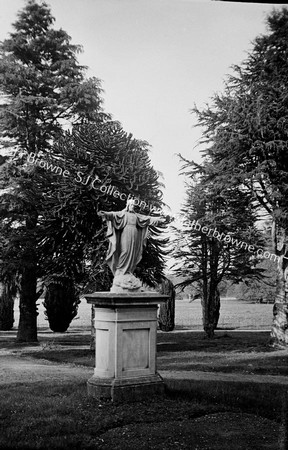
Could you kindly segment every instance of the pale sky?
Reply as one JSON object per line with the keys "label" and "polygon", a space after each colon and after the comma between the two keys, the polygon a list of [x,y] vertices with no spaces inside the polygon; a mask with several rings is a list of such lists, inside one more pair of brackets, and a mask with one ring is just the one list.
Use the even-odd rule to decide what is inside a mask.
{"label": "pale sky", "polygon": [[[148,142],[151,146],[150,156],[155,169],[164,174],[164,201],[169,204],[174,214],[178,212],[184,197],[184,178],[179,176],[180,163],[176,153],[180,153],[187,158],[199,161],[200,157],[197,142],[201,135],[200,129],[194,128],[196,120],[190,111],[195,104],[199,107],[203,106],[215,92],[223,90],[223,82],[232,65],[240,63],[252,47],[251,43],[257,35],[266,32],[265,18],[269,12],[285,5],[246,3],[218,2],[206,0],[49,0],[48,3],[56,20],[55,27],[64,29],[72,38],[72,43],[83,45],[84,53],[78,57],[80,63],[89,66],[88,76],[95,76],[101,79],[104,92],[105,109],[121,122],[126,131],[133,133],[134,137]],[[12,30],[11,23],[15,21],[17,12],[26,4],[23,0],[0,0],[0,40],[5,39]]]}

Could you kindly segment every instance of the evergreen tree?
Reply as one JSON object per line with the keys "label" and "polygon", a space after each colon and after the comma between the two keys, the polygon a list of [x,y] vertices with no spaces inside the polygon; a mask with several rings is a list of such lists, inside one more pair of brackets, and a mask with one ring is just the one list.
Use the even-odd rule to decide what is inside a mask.
{"label": "evergreen tree", "polygon": [[213,337],[220,316],[220,297],[219,286],[222,281],[230,279],[237,283],[250,277],[259,277],[262,271],[256,268],[257,256],[257,246],[262,243],[260,234],[255,227],[255,215],[247,194],[237,188],[224,190],[214,183],[209,182],[209,178],[214,171],[208,160],[201,166],[187,162],[186,166],[188,175],[192,176],[195,180],[188,186],[186,202],[182,211],[184,228],[173,228],[176,232],[175,249],[173,255],[177,262],[174,267],[177,275],[186,278],[180,284],[183,288],[192,284],[196,287],[196,291],[200,293],[202,308],[203,328],[209,338]]}
{"label": "evergreen tree", "polygon": [[[1,232],[5,238],[1,245],[1,270],[9,266],[14,276],[19,278],[20,316],[17,339],[21,341],[37,341],[36,302],[43,291],[43,285],[37,293],[37,279],[41,278],[47,290],[46,300],[55,304],[56,297],[67,305],[62,292],[67,279],[76,293],[79,288],[86,289],[91,283],[91,275],[97,273],[97,286],[106,287],[111,277],[104,265],[105,245],[105,230],[97,215],[97,211],[105,206],[115,210],[124,207],[125,201],[100,190],[101,185],[114,184],[120,191],[160,207],[162,194],[157,172],[152,168],[148,153],[148,144],[134,139],[122,129],[119,123],[111,120],[102,110],[101,88],[97,79],[85,80],[85,69],[79,65],[76,56],[81,47],[72,45],[66,32],[52,28],[54,20],[47,5],[30,0],[19,16],[14,26],[15,32],[1,45],[0,76],[0,87],[7,101],[2,105],[0,123],[2,146],[9,150],[8,156],[2,161],[0,183],[5,190],[0,197]],[[142,261],[142,277],[154,284],[162,276],[163,260],[158,237],[159,231],[151,228],[151,236]],[[63,128],[70,124],[74,129],[65,133]]]}
{"label": "evergreen tree", "polygon": [[267,221],[263,224],[261,221],[261,230],[265,242],[265,246],[263,249],[263,255],[265,251],[268,258],[263,257],[260,261],[257,266],[263,270],[263,278],[259,279],[252,279],[246,280],[233,288],[230,289],[230,295],[237,296],[237,298],[259,303],[273,303],[277,274],[277,265],[275,262],[275,256],[273,253],[273,246],[271,240],[271,223]]}
{"label": "evergreen tree", "polygon": [[26,6],[18,15],[18,20],[13,24],[14,32],[0,45],[0,90],[5,100],[1,105],[0,116],[0,131],[2,139],[2,146],[10,157],[2,162],[0,176],[1,187],[5,189],[0,198],[1,231],[7,238],[1,249],[2,257],[2,268],[9,264],[15,275],[20,277],[20,317],[17,340],[22,341],[37,341],[36,316],[36,301],[40,294],[37,290],[37,278],[40,274],[39,255],[36,247],[38,220],[42,216],[43,196],[37,185],[41,184],[41,173],[39,181],[35,175],[32,179],[24,166],[27,154],[45,154],[50,152],[53,142],[63,134],[63,126],[69,123],[82,123],[88,120],[94,120],[101,112],[100,84],[97,79],[86,80],[84,68],[78,64],[76,56],[81,48],[70,43],[71,39],[65,31],[53,29],[54,19],[46,3],[38,4],[33,0],[29,0]]}
{"label": "evergreen tree", "polygon": [[[138,211],[144,214],[149,214],[148,206],[162,204],[160,186],[157,172],[152,168],[149,157],[147,143],[135,139],[124,131],[120,124],[111,120],[105,120],[96,124],[88,124],[75,127],[72,133],[68,132],[53,148],[55,157],[45,161],[45,167],[57,167],[66,173],[65,177],[50,173],[50,181],[47,185],[45,178],[41,189],[46,200],[45,213],[40,221],[41,229],[39,240],[42,257],[41,263],[45,270],[44,279],[49,283],[55,274],[72,279],[87,293],[93,286],[93,290],[109,290],[112,278],[104,261],[107,248],[106,227],[97,214],[99,210],[120,210],[124,208],[129,197],[137,199]],[[155,285],[163,275],[165,239],[160,240],[158,227],[151,227],[148,242],[143,254],[143,258],[138,270],[138,275],[146,284]]]}
{"label": "evergreen tree", "polygon": [[221,183],[225,186],[242,186],[254,196],[254,201],[259,207],[259,216],[263,216],[263,211],[272,218],[272,238],[275,254],[279,257],[278,272],[274,297],[274,321],[272,329],[272,336],[277,343],[288,344],[288,279],[287,275],[288,271],[288,160],[287,156],[288,144],[288,107],[287,94],[288,72],[288,10],[284,8],[273,12],[267,17],[268,33],[255,38],[253,50],[248,54],[248,58],[239,66],[234,66],[234,75],[227,80],[225,92],[221,95],[215,95],[210,106],[201,111],[195,109],[199,122],[205,129],[205,137],[208,144],[205,153],[209,155],[215,168],[214,182]]}
{"label": "evergreen tree", "polygon": [[44,307],[46,308],[45,314],[49,322],[50,329],[55,332],[65,332],[68,328],[72,320],[76,317],[79,303],[80,303],[79,294],[76,290],[71,278],[61,278],[57,280],[55,273],[52,282],[47,287],[45,295]]}

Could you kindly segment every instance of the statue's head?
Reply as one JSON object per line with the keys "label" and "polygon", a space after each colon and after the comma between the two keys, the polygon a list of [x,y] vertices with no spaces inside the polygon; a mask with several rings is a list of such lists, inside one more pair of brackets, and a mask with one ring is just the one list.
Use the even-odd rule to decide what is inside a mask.
{"label": "statue's head", "polygon": [[134,200],[135,199],[128,199],[126,205],[126,210],[129,212],[133,212],[134,210],[135,205]]}

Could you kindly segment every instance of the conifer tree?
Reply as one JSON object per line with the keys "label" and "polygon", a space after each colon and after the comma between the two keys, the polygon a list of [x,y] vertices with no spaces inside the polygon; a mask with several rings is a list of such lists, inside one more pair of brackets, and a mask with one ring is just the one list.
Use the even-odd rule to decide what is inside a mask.
{"label": "conifer tree", "polygon": [[255,227],[256,216],[247,193],[237,188],[222,188],[209,181],[214,169],[207,159],[202,166],[186,161],[186,174],[193,178],[187,189],[187,197],[182,213],[182,226],[174,229],[176,233],[175,248],[173,255],[177,262],[174,267],[176,274],[186,279],[179,284],[182,288],[193,284],[201,298],[203,325],[204,330],[209,338],[213,337],[218,323],[220,312],[220,297],[219,286],[222,280],[232,280],[235,284],[250,277],[260,278],[261,270],[257,268],[257,247],[263,245],[260,232]]}
{"label": "conifer tree", "polygon": [[36,302],[40,294],[37,290],[37,278],[40,274],[38,250],[35,245],[39,218],[42,214],[42,203],[43,197],[37,185],[41,184],[41,178],[37,181],[35,176],[31,178],[24,166],[28,154],[33,153],[39,155],[49,153],[54,141],[63,134],[63,125],[74,123],[82,123],[86,120],[96,120],[96,116],[101,114],[100,82],[96,79],[85,80],[85,68],[79,65],[76,57],[81,48],[71,44],[71,38],[63,29],[57,30],[53,28],[54,19],[46,3],[38,4],[33,0],[29,0],[23,10],[19,12],[17,21],[13,24],[14,32],[0,45],[0,90],[3,98],[0,111],[0,128],[2,148],[6,149],[6,157],[1,160],[0,173],[0,180],[2,191],[0,202],[1,234],[7,237],[1,249],[2,269],[9,265],[10,269],[20,280],[20,318],[17,337],[19,341],[37,341]]}
{"label": "conifer tree", "polygon": [[[107,248],[106,227],[97,214],[99,210],[120,210],[124,208],[128,198],[135,198],[139,213],[151,215],[151,206],[161,207],[162,201],[158,173],[152,168],[149,156],[147,143],[134,139],[132,135],[125,132],[120,124],[111,120],[105,120],[96,124],[91,123],[75,127],[54,145],[53,151],[56,156],[45,161],[46,166],[61,168],[63,174],[66,170],[65,177],[50,172],[50,181],[47,185],[46,179],[41,189],[46,198],[45,215],[40,219],[41,231],[39,236],[40,248],[43,258],[40,262],[45,269],[45,279],[49,281],[54,273],[73,279],[86,292],[89,285],[97,286],[98,290],[106,290],[110,288],[111,277],[105,264],[105,255]],[[156,285],[163,275],[165,238],[160,241],[158,227],[151,227],[150,234],[137,275],[148,285]],[[85,260],[88,264],[83,264]]]}
{"label": "conifer tree", "polygon": [[[112,209],[123,208],[125,201],[100,191],[100,184],[110,183],[129,196],[139,197],[149,205],[161,206],[161,185],[156,171],[152,168],[148,153],[148,144],[134,139],[124,131],[119,123],[111,120],[109,115],[103,112],[100,85],[96,78],[85,80],[85,68],[79,65],[76,57],[81,48],[72,44],[67,32],[53,29],[54,18],[45,2],[40,5],[33,0],[29,0],[14,25],[15,32],[1,45],[0,76],[0,87],[7,101],[2,106],[0,120],[1,143],[9,153],[2,161],[0,183],[4,190],[0,199],[0,223],[3,240],[1,247],[2,275],[5,266],[19,279],[20,307],[20,318],[17,340],[22,341],[37,341],[36,302],[43,291],[42,286],[37,292],[37,280],[41,279],[46,286],[48,299],[55,303],[51,294],[64,302],[63,287],[67,281],[74,293],[91,283],[91,274],[98,274],[97,285],[102,287],[108,283],[110,277],[103,265],[105,250],[104,228],[97,215],[98,208],[103,209],[103,202]],[[157,236],[158,231],[152,229],[150,239],[142,260],[143,277],[154,283],[162,276],[163,261]],[[67,132],[62,131],[68,125],[73,128]],[[77,306],[77,297],[71,309]]]}
{"label": "conifer tree", "polygon": [[277,343],[288,344],[288,221],[288,160],[287,156],[288,144],[288,107],[287,94],[288,72],[288,10],[284,8],[273,12],[267,17],[268,33],[255,38],[253,49],[241,66],[234,66],[234,75],[228,78],[224,93],[215,95],[210,105],[201,111],[195,109],[200,125],[204,127],[207,144],[205,154],[210,157],[215,169],[214,182],[226,186],[241,186],[253,195],[255,204],[259,206],[259,217],[272,219],[272,240],[275,254],[279,257],[274,304],[272,336]]}

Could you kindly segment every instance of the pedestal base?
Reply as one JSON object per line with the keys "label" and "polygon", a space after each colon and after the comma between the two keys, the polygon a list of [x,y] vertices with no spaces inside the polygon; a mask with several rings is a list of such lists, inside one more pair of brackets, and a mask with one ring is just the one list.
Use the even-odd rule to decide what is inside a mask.
{"label": "pedestal base", "polygon": [[109,379],[93,377],[87,381],[87,387],[88,395],[99,400],[109,399],[116,403],[122,403],[140,401],[155,395],[159,395],[164,393],[164,383],[159,373],[152,376],[143,377],[121,380],[113,378],[114,379]]}
{"label": "pedestal base", "polygon": [[157,309],[159,304],[168,300],[168,296],[151,292],[130,294],[103,292],[86,295],[86,300],[95,307],[95,317],[94,321],[95,335],[95,365],[94,374],[87,384],[88,394],[98,399],[110,399],[115,402],[128,402],[140,400],[164,391],[164,383],[156,369],[156,344],[157,322]]}

